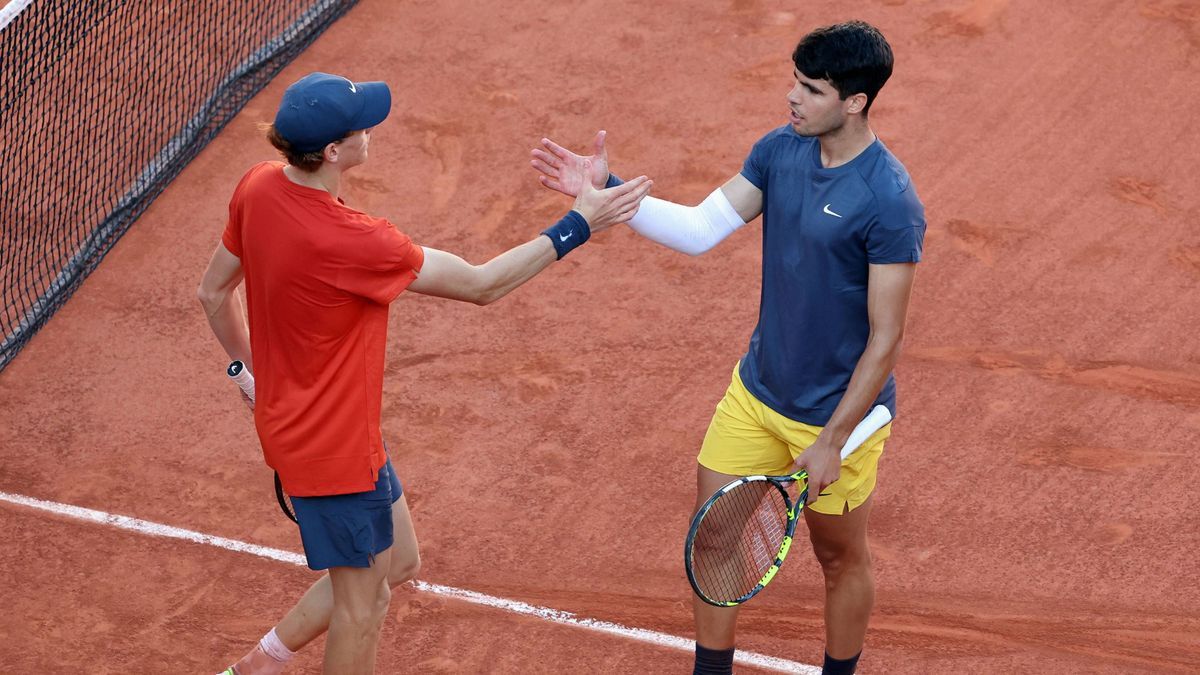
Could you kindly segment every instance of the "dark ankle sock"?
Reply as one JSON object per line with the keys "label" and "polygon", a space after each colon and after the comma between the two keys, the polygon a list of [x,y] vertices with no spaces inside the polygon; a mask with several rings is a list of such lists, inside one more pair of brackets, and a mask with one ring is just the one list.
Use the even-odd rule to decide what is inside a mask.
{"label": "dark ankle sock", "polygon": [[704,647],[697,643],[694,666],[693,675],[731,675],[735,649],[715,650]]}
{"label": "dark ankle sock", "polygon": [[836,659],[825,653],[822,671],[822,675],[854,675],[858,661],[861,655],[861,650],[859,654],[847,659]]}

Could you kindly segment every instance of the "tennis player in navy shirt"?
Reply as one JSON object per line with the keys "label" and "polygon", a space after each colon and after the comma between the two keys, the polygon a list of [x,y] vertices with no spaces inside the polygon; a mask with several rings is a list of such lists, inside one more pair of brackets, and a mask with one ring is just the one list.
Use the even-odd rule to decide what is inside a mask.
{"label": "tennis player in navy shirt", "polygon": [[[756,142],[740,172],[695,207],[647,197],[630,226],[642,235],[672,249],[694,255],[704,253],[751,219],[763,215],[762,285],[759,320],[744,356],[733,370],[730,386],[715,411],[698,457],[697,509],[719,488],[740,475],[785,475],[804,468],[810,475],[809,502],[804,512],[814,552],[824,572],[826,645],[823,672],[827,675],[853,674],[861,655],[875,592],[866,530],[879,461],[891,424],[879,430],[843,462],[839,452],[853,429],[877,403],[896,413],[896,386],[892,372],[899,355],[909,301],[926,226],[923,206],[905,168],[869,127],[868,110],[893,69],[893,52],[881,32],[866,23],[855,21],[820,28],[802,38],[793,54],[795,84],[787,95],[789,122]],[[604,131],[597,133],[592,156],[582,157],[545,138],[531,161],[545,186],[575,196],[588,179],[598,186],[620,183],[608,170]],[[714,607],[693,598],[697,641],[694,674],[732,673],[737,607]]]}

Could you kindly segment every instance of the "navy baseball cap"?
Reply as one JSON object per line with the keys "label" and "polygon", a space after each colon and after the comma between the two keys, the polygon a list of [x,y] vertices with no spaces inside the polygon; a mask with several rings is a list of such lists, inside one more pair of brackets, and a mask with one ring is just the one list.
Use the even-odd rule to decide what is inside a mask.
{"label": "navy baseball cap", "polygon": [[274,121],[275,130],[299,152],[315,152],[355,131],[374,127],[388,117],[391,104],[390,90],[384,82],[353,82],[344,77],[318,72],[314,72],[298,80],[285,91]]}

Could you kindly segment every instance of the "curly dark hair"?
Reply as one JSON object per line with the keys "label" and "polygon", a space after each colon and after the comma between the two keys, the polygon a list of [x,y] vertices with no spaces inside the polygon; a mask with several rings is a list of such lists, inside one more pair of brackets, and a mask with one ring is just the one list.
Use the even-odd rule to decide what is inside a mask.
{"label": "curly dark hair", "polygon": [[829,80],[843,100],[856,93],[865,93],[868,99],[862,113],[866,115],[877,94],[892,74],[894,59],[891,47],[878,29],[862,21],[851,21],[816,29],[802,38],[793,52],[793,60],[797,70],[812,79]]}

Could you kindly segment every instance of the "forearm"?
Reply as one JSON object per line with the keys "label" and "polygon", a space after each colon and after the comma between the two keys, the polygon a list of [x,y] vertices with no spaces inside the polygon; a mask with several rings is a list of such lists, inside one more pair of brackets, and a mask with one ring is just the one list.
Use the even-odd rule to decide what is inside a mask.
{"label": "forearm", "polygon": [[[628,224],[638,234],[671,249],[694,256],[699,255],[709,250],[752,219],[761,211],[761,204],[746,203],[741,210],[729,199],[731,193],[741,202],[753,202],[753,190],[761,203],[761,193],[743,178],[738,176],[711,193],[697,206],[687,206],[651,197],[644,198],[638,211]],[[607,185],[621,184],[621,179],[610,173]],[[748,219],[742,212],[753,213]]]}
{"label": "forearm", "polygon": [[502,254],[482,265],[471,265],[456,255],[426,247],[423,266],[409,289],[415,292],[485,305],[502,298],[572,250],[589,240],[593,231],[602,231],[617,222],[623,222],[631,216],[653,184],[645,177],[641,176],[622,187],[601,191],[592,190],[590,185],[577,197],[575,206],[556,223],[544,230],[537,238]]}
{"label": "forearm", "polygon": [[509,250],[478,267],[479,287],[474,300],[477,304],[484,305],[500,299],[542,271],[557,259],[557,253],[548,236],[540,235],[533,240]]}
{"label": "forearm", "polygon": [[248,330],[242,310],[241,299],[234,288],[229,291],[209,296],[201,296],[201,302],[210,326],[219,343],[232,360],[241,360],[253,373],[253,367]]}
{"label": "forearm", "polygon": [[845,393],[831,418],[821,433],[821,437],[826,437],[832,446],[840,450],[856,426],[865,416],[892,372],[898,360],[901,344],[900,336],[879,337],[872,335],[857,363]]}
{"label": "forearm", "polygon": [[644,199],[638,212],[629,222],[630,228],[642,236],[674,250],[694,256],[706,252],[745,224],[719,189],[709,195],[700,205],[690,207],[650,197]]}

